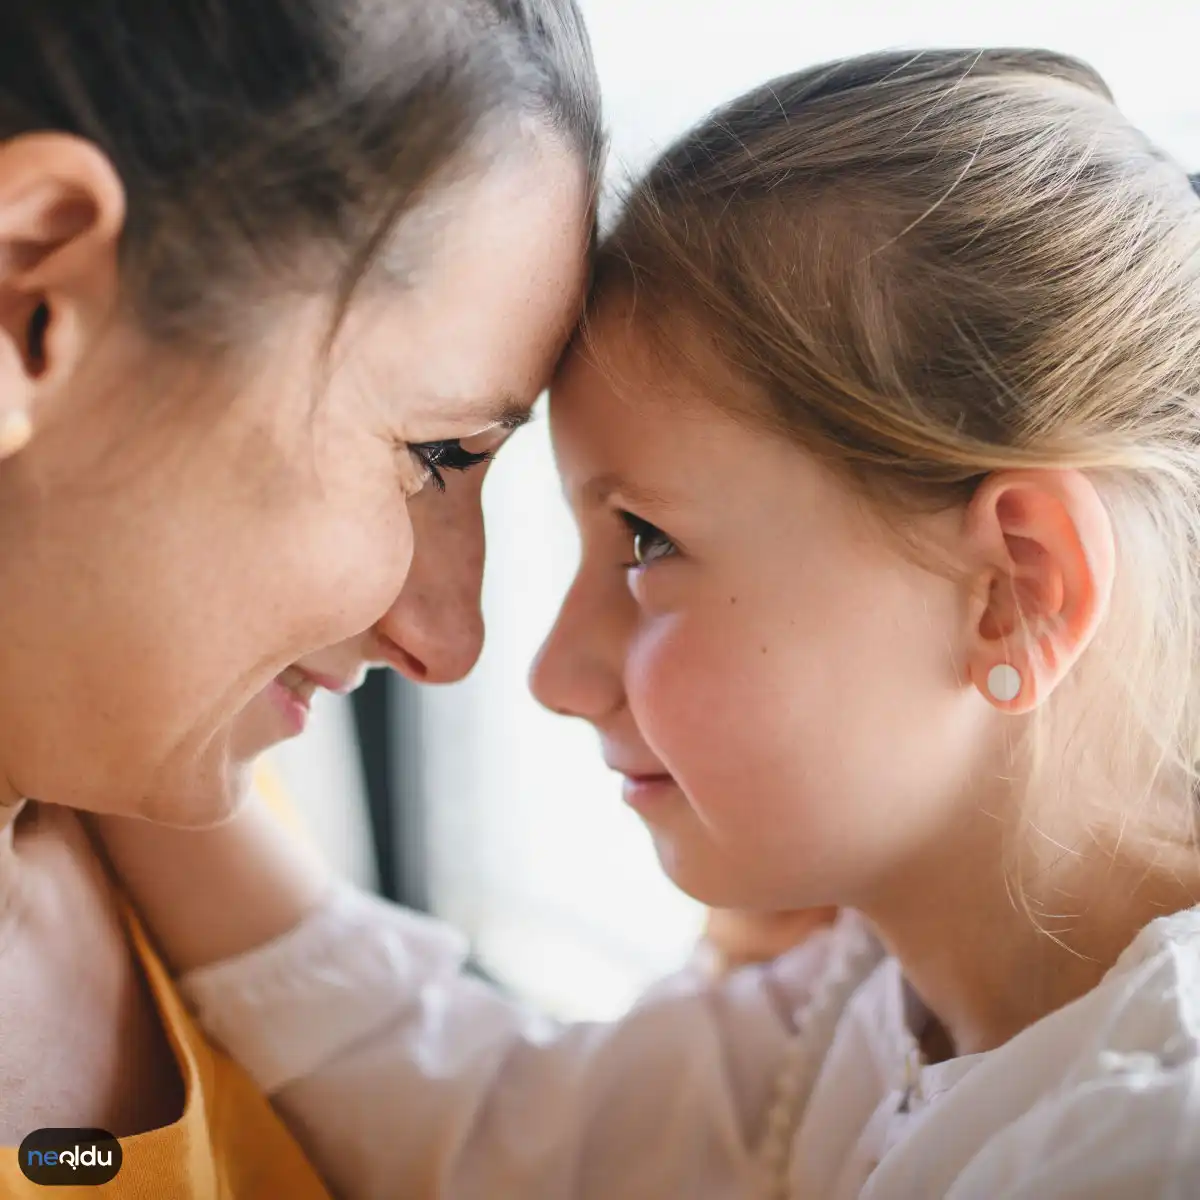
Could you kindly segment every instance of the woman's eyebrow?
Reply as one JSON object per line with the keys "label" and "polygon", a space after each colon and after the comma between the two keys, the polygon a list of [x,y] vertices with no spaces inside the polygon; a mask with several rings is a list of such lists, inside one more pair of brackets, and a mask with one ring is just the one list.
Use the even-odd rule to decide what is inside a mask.
{"label": "woman's eyebrow", "polygon": [[529,423],[532,418],[532,405],[521,401],[514,397],[506,395],[489,406],[485,414],[490,423],[509,431],[514,431]]}
{"label": "woman's eyebrow", "polygon": [[476,426],[480,431],[497,427],[507,431],[513,431],[529,423],[532,417],[532,402],[523,401],[511,394],[505,393],[498,397],[491,397],[483,399],[456,399],[452,397],[437,397],[428,399],[427,416],[432,419],[450,411],[454,413],[457,421]]}

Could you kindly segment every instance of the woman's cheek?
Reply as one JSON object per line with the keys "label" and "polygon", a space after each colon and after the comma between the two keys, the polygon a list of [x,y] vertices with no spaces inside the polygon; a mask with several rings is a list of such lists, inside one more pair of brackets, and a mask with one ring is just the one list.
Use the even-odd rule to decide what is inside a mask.
{"label": "woman's cheek", "polygon": [[294,542],[295,550],[289,557],[293,573],[291,611],[298,617],[296,637],[306,644],[302,653],[311,653],[359,635],[377,623],[395,602],[410,571],[414,548],[413,532],[404,501],[393,498],[390,509],[327,516],[313,527],[308,538]]}

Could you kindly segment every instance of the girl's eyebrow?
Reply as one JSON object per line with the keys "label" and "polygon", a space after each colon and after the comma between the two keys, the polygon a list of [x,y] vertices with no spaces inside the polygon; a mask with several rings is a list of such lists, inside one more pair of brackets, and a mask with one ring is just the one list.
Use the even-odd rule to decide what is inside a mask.
{"label": "girl's eyebrow", "polygon": [[580,506],[586,509],[606,507],[615,493],[631,504],[653,508],[671,508],[671,502],[659,492],[641,485],[635,484],[616,472],[610,472],[592,478],[578,490]]}

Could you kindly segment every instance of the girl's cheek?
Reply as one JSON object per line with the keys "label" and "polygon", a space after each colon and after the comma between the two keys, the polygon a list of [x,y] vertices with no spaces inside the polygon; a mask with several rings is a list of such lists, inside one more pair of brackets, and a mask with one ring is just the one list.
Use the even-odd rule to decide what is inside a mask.
{"label": "girl's cheek", "polygon": [[689,622],[676,616],[653,622],[633,640],[627,664],[626,687],[630,708],[646,743],[669,767],[695,755],[696,748],[712,735],[714,720],[719,723],[722,693],[721,665],[713,661],[712,650]]}

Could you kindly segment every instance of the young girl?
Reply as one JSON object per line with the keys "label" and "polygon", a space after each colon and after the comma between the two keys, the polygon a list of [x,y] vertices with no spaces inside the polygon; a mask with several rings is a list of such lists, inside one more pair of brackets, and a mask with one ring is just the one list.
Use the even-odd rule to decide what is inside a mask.
{"label": "young girl", "polygon": [[[463,948],[446,929],[329,882],[254,811],[204,835],[113,829],[113,851],[208,1029],[251,1069],[341,1195],[623,1200],[776,1196],[890,1200],[1198,1196],[1200,1185],[1200,854],[1195,843],[1200,715],[1200,205],[1184,174],[1120,117],[1101,81],[1081,64],[1049,53],[941,51],[851,60],[784,79],[736,101],[690,134],[652,169],[601,252],[589,320],[562,368],[551,405],[556,454],[582,536],[582,565],[532,678],[543,704],[591,722],[673,879],[709,905],[749,911],[844,905],[838,921],[777,962],[714,980],[689,973],[661,986],[616,1025],[557,1027],[456,973]],[[273,930],[238,931],[239,915],[267,902]]]}

